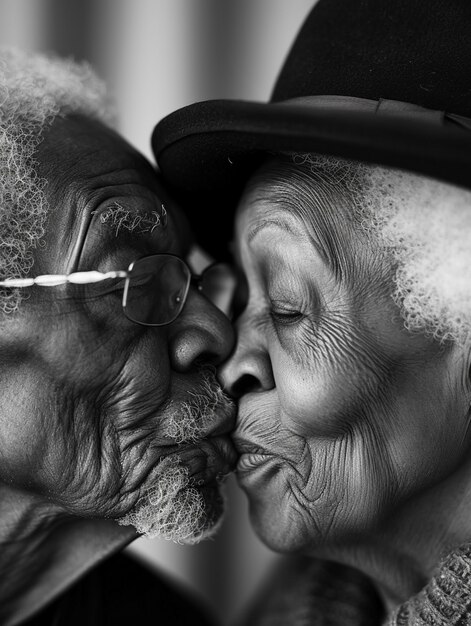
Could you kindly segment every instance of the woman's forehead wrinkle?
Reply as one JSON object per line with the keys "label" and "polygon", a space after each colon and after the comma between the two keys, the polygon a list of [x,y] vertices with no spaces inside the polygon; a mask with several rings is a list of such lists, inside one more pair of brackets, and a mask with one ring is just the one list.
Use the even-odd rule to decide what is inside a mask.
{"label": "woman's forehead wrinkle", "polygon": [[314,245],[328,267],[333,271],[335,278],[342,281],[352,276],[352,246],[359,242],[355,237],[355,231],[351,217],[354,199],[341,183],[331,178],[329,174],[321,171],[305,171],[293,164],[290,169],[295,172],[294,176],[287,175],[289,181],[288,185],[291,189],[290,202],[293,211],[298,214],[305,224]]}
{"label": "woman's forehead wrinkle", "polygon": [[351,245],[352,226],[345,210],[346,205],[349,201],[338,185],[328,184],[312,185],[306,194],[305,201],[300,203],[300,213],[307,224],[313,237],[313,242],[318,248],[326,263],[332,270],[335,276],[341,281],[351,272],[351,256],[348,252]]}
{"label": "woman's forehead wrinkle", "polygon": [[[336,209],[335,203],[331,201],[323,189],[318,189],[313,185],[298,187],[294,181],[287,180],[283,191],[278,184],[253,200],[255,222],[249,229],[247,235],[247,243],[251,243],[258,233],[269,227],[277,227],[282,231],[291,234],[299,240],[309,240],[323,261],[336,277],[340,278],[345,274],[348,265],[345,248],[346,238],[339,233],[338,225],[341,215],[335,215]],[[267,208],[271,212],[267,218]]]}
{"label": "woman's forehead wrinkle", "polygon": [[256,206],[263,204],[270,206],[273,212],[278,208],[295,217],[303,223],[305,231],[311,242],[327,266],[339,281],[354,280],[354,268],[352,260],[362,254],[361,240],[354,222],[355,207],[361,199],[354,197],[346,182],[333,176],[328,170],[295,163],[290,156],[281,155],[277,158],[270,159],[253,177],[247,188],[249,202]]}

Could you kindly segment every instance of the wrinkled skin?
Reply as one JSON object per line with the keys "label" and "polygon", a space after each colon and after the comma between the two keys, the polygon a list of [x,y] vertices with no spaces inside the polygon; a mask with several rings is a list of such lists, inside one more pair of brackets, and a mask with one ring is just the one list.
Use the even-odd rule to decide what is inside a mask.
{"label": "wrinkled skin", "polygon": [[[391,297],[392,267],[352,221],[349,195],[339,187],[319,180],[315,185],[292,164],[271,162],[263,166],[244,194],[236,218],[236,256],[247,287],[237,324],[237,349],[220,371],[225,388],[239,400],[239,415],[234,440],[241,455],[237,469],[238,478],[249,499],[251,518],[258,535],[271,547],[280,551],[312,550],[363,540],[372,529],[395,524],[395,515],[402,504],[448,475],[466,456],[469,445],[469,354],[406,331]],[[275,203],[275,185],[284,190]]]}
{"label": "wrinkled skin", "polygon": [[[178,445],[165,433],[168,422],[183,403],[202,390],[201,363],[213,368],[230,352],[234,334],[227,319],[206,298],[192,289],[181,316],[169,326],[151,329],[130,322],[121,309],[122,290],[105,294],[105,288],[68,286],[49,288],[33,287],[17,313],[3,325],[1,337],[2,373],[0,481],[19,493],[28,494],[47,504],[48,515],[117,518],[127,513],[150,483],[158,461],[176,451],[203,492],[209,508],[216,506],[215,517],[221,513],[216,476],[232,469],[235,453],[227,434],[233,426],[233,406],[217,407],[203,426],[200,441]],[[79,117],[56,119],[37,151],[38,175],[49,179],[46,191],[51,208],[45,246],[35,251],[34,275],[86,270],[126,269],[133,260],[154,252],[169,252],[185,257],[192,241],[186,223],[178,207],[166,196],[150,164],[118,135],[98,123]],[[146,232],[114,229],[99,219],[101,213],[118,204],[136,214],[160,211],[162,201],[168,214],[168,225]]]}

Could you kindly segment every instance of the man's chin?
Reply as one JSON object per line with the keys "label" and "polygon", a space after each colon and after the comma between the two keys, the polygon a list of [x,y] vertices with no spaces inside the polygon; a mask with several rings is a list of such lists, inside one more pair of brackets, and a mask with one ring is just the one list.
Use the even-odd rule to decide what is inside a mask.
{"label": "man's chin", "polygon": [[203,509],[202,514],[197,525],[197,531],[180,542],[187,544],[195,544],[206,539],[212,538],[216,535],[222,523],[225,509],[225,499],[221,490],[221,486],[215,481],[212,483],[199,488],[199,492],[203,499]]}
{"label": "man's chin", "polygon": [[205,485],[194,485],[188,477],[188,470],[175,458],[168,458],[161,462],[158,472],[151,486],[149,486],[133,508],[125,515],[117,520],[120,525],[133,525],[140,534],[152,539],[157,537],[184,544],[195,544],[214,535],[219,528],[223,515],[225,502],[217,480]]}

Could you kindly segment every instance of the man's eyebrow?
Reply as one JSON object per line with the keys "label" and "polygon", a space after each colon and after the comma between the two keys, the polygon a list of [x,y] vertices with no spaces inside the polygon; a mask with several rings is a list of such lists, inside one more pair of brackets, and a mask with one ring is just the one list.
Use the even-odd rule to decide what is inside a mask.
{"label": "man's eyebrow", "polygon": [[158,227],[165,228],[167,224],[167,211],[162,203],[160,211],[142,212],[131,211],[125,208],[120,203],[115,203],[99,214],[100,223],[110,225],[115,231],[116,237],[121,229],[129,232],[146,233],[151,233]]}
{"label": "man's eyebrow", "polygon": [[256,235],[265,228],[272,226],[275,226],[279,228],[292,234],[296,234],[294,230],[287,220],[280,218],[271,218],[259,223],[252,227],[249,231],[247,238],[249,243],[253,240]]}

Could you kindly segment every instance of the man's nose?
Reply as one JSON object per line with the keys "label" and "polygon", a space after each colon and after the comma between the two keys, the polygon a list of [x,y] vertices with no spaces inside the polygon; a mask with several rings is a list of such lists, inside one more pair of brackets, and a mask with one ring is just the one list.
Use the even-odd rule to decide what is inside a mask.
{"label": "man's nose", "polygon": [[216,366],[227,358],[234,346],[235,336],[234,330],[229,319],[205,297],[195,289],[191,289],[182,312],[169,328],[169,340],[170,360],[173,368],[178,371],[186,371],[192,368],[196,362],[200,364],[210,364]]}
{"label": "man's nose", "polygon": [[225,391],[235,398],[239,398],[248,392],[260,392],[272,389],[275,385],[271,362],[263,337],[259,336],[257,325],[244,322],[244,315],[237,322],[238,339],[235,350],[231,356],[218,370],[218,376]]}

